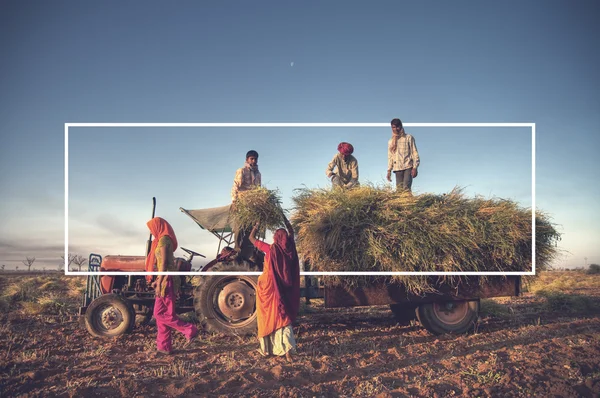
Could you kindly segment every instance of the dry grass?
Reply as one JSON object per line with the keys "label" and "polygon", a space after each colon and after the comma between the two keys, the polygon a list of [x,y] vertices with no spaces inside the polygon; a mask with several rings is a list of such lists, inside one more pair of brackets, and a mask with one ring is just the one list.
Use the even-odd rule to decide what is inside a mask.
{"label": "dry grass", "polygon": [[527,291],[537,294],[543,291],[550,292],[558,292],[573,291],[581,289],[600,289],[600,276],[591,274],[587,274],[584,272],[571,271],[569,272],[544,272],[538,273],[537,277],[528,283],[526,287]]}
{"label": "dry grass", "polygon": [[[532,237],[531,210],[521,208],[513,201],[502,199],[466,198],[459,188],[443,195],[425,194],[416,196],[370,185],[350,190],[303,189],[294,197],[295,211],[292,217],[298,236],[297,243],[299,253],[310,262],[312,270],[327,271],[502,271],[525,271],[531,269],[531,241]],[[556,254],[555,242],[560,238],[547,216],[537,212],[536,221],[536,268],[543,269]],[[430,287],[426,277],[393,277],[395,281],[406,284],[411,291],[423,291]],[[343,282],[357,283],[355,279],[345,278]],[[458,278],[450,278],[447,282],[458,283]],[[340,278],[330,278],[340,283]]]}
{"label": "dry grass", "polygon": [[72,312],[85,289],[85,278],[79,277],[67,277],[60,275],[50,275],[48,276],[35,276],[20,278],[5,278],[2,284],[3,288],[0,294],[0,308],[2,311],[13,310],[19,310],[26,315],[64,315]]}
{"label": "dry grass", "polygon": [[254,224],[259,223],[262,229],[275,229],[284,226],[283,217],[283,211],[281,207],[281,200],[278,191],[269,190],[263,187],[259,187],[248,191],[240,192],[234,206],[232,206],[230,216],[232,224],[240,226],[244,228],[251,228]]}

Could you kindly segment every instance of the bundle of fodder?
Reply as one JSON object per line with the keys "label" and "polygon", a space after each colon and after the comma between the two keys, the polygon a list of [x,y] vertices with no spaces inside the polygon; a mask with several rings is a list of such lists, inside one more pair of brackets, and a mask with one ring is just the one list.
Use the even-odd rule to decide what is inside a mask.
{"label": "bundle of fodder", "polygon": [[[351,190],[303,189],[294,197],[295,209],[292,220],[298,235],[297,242],[298,251],[314,271],[425,272],[447,272],[476,271],[493,272],[530,271],[532,267],[532,223],[531,210],[522,208],[510,200],[501,199],[467,198],[458,187],[447,194],[430,194],[414,195],[371,186],[362,186]],[[556,254],[555,243],[560,237],[545,214],[536,212],[536,269],[544,269]],[[419,276],[393,276],[394,280],[402,282],[413,292],[427,291],[430,278]],[[445,277],[446,282],[456,285],[462,280],[457,277]],[[358,278],[343,278],[355,284]],[[344,282],[339,278],[330,278],[336,282]]]}
{"label": "bundle of fodder", "polygon": [[243,228],[250,228],[258,222],[262,229],[275,229],[284,225],[283,212],[281,205],[281,200],[278,191],[274,190],[269,190],[263,187],[259,187],[246,191],[240,192],[236,201],[231,207],[230,216],[230,222]]}

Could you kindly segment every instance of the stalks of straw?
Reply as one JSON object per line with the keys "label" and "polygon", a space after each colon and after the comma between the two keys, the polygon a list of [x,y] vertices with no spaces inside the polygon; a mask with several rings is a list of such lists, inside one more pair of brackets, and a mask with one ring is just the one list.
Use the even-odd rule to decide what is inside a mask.
{"label": "stalks of straw", "polygon": [[[448,272],[469,271],[530,271],[532,266],[532,223],[531,210],[519,207],[517,203],[504,199],[467,198],[459,187],[446,194],[439,195],[433,194],[413,195],[365,185],[351,190],[299,189],[294,199],[295,207],[292,222],[298,235],[297,242],[298,251],[304,259],[309,261],[312,271],[444,271]],[[557,254],[556,242],[560,237],[545,213],[536,212],[536,269],[544,269]],[[414,292],[424,292],[431,287],[426,277],[394,276],[388,279],[403,283]],[[364,283],[365,278],[343,278],[346,284]],[[459,277],[447,279],[452,284],[462,283]],[[338,284],[343,279],[329,278]]]}
{"label": "stalks of straw", "polygon": [[284,226],[283,213],[279,192],[275,190],[269,190],[263,187],[258,187],[251,190],[240,192],[237,199],[231,208],[230,217],[231,222],[244,228],[250,228],[257,223],[261,224],[261,229],[275,229]]}

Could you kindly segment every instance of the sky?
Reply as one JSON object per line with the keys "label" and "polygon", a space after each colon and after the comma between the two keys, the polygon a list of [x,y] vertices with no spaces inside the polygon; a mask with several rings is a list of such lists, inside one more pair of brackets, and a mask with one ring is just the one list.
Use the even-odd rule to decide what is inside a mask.
{"label": "sky", "polygon": [[[556,267],[577,267],[600,262],[599,149],[600,101],[599,48],[594,38],[600,35],[598,2],[442,1],[167,2],[145,1],[100,1],[0,1],[0,170],[0,264],[23,269],[26,256],[37,258],[33,267],[55,269],[61,262],[65,241],[65,123],[386,123],[397,116],[405,123],[535,123],[535,206],[550,216],[562,235]],[[294,188],[328,187],[325,169],[341,140],[353,143],[362,181],[385,186],[386,146],[392,130],[385,126],[364,128],[270,127],[72,127],[69,131],[69,231],[69,252],[86,256],[90,253],[144,255],[153,196],[157,198],[156,214],[172,223],[180,245],[214,258],[219,241],[178,210],[207,208],[228,205],[233,177],[250,149],[258,150],[263,186],[279,190],[285,208],[293,212]],[[512,199],[527,207],[532,206],[532,141],[529,127],[478,128],[406,127],[415,138],[422,162],[413,185],[414,193],[442,193],[461,186],[467,194]]]}

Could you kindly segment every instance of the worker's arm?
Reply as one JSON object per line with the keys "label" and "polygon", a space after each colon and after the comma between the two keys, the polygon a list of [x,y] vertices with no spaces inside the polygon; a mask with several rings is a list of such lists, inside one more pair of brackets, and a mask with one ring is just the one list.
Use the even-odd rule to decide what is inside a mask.
{"label": "worker's arm", "polygon": [[351,174],[351,178],[349,182],[344,186],[347,188],[351,188],[357,185],[358,185],[358,179],[359,175],[358,166],[358,162],[355,160],[349,164],[349,170]]}
{"label": "worker's arm", "polygon": [[283,219],[287,230],[289,235],[293,237],[294,235],[294,231],[292,226],[290,222],[285,215],[284,213],[283,215]]}
{"label": "worker's arm", "polygon": [[261,187],[261,173],[258,171],[256,171],[255,174],[255,186],[260,187]]}
{"label": "worker's arm", "polygon": [[388,143],[388,157],[387,174],[386,176],[387,180],[391,182],[391,174],[393,167],[393,154],[390,148],[391,144],[391,139]]}
{"label": "worker's arm", "polygon": [[334,169],[336,165],[337,153],[332,160],[328,165],[326,171],[326,176],[329,178],[335,175],[334,170]]}
{"label": "worker's arm", "polygon": [[241,168],[236,171],[236,175],[235,175],[231,192],[232,203],[236,201],[242,182],[242,168]]}
{"label": "worker's arm", "polygon": [[416,177],[418,173],[417,168],[418,168],[420,164],[420,160],[416,145],[415,139],[411,135],[410,146],[411,155],[413,163],[413,167],[411,171],[411,175],[414,179]]}
{"label": "worker's arm", "polygon": [[250,233],[249,238],[250,242],[254,245],[256,246],[256,242],[255,244],[256,240],[257,242],[256,235],[259,225],[260,224],[256,223]]}
{"label": "worker's arm", "polygon": [[[157,261],[157,270],[160,272],[165,272],[166,270],[167,249],[167,245],[161,243],[164,242],[159,242],[158,250],[159,252],[157,257],[156,255]],[[164,297],[166,292],[166,286],[166,282],[167,275],[157,275],[155,283],[155,290],[156,296],[160,297]]]}

